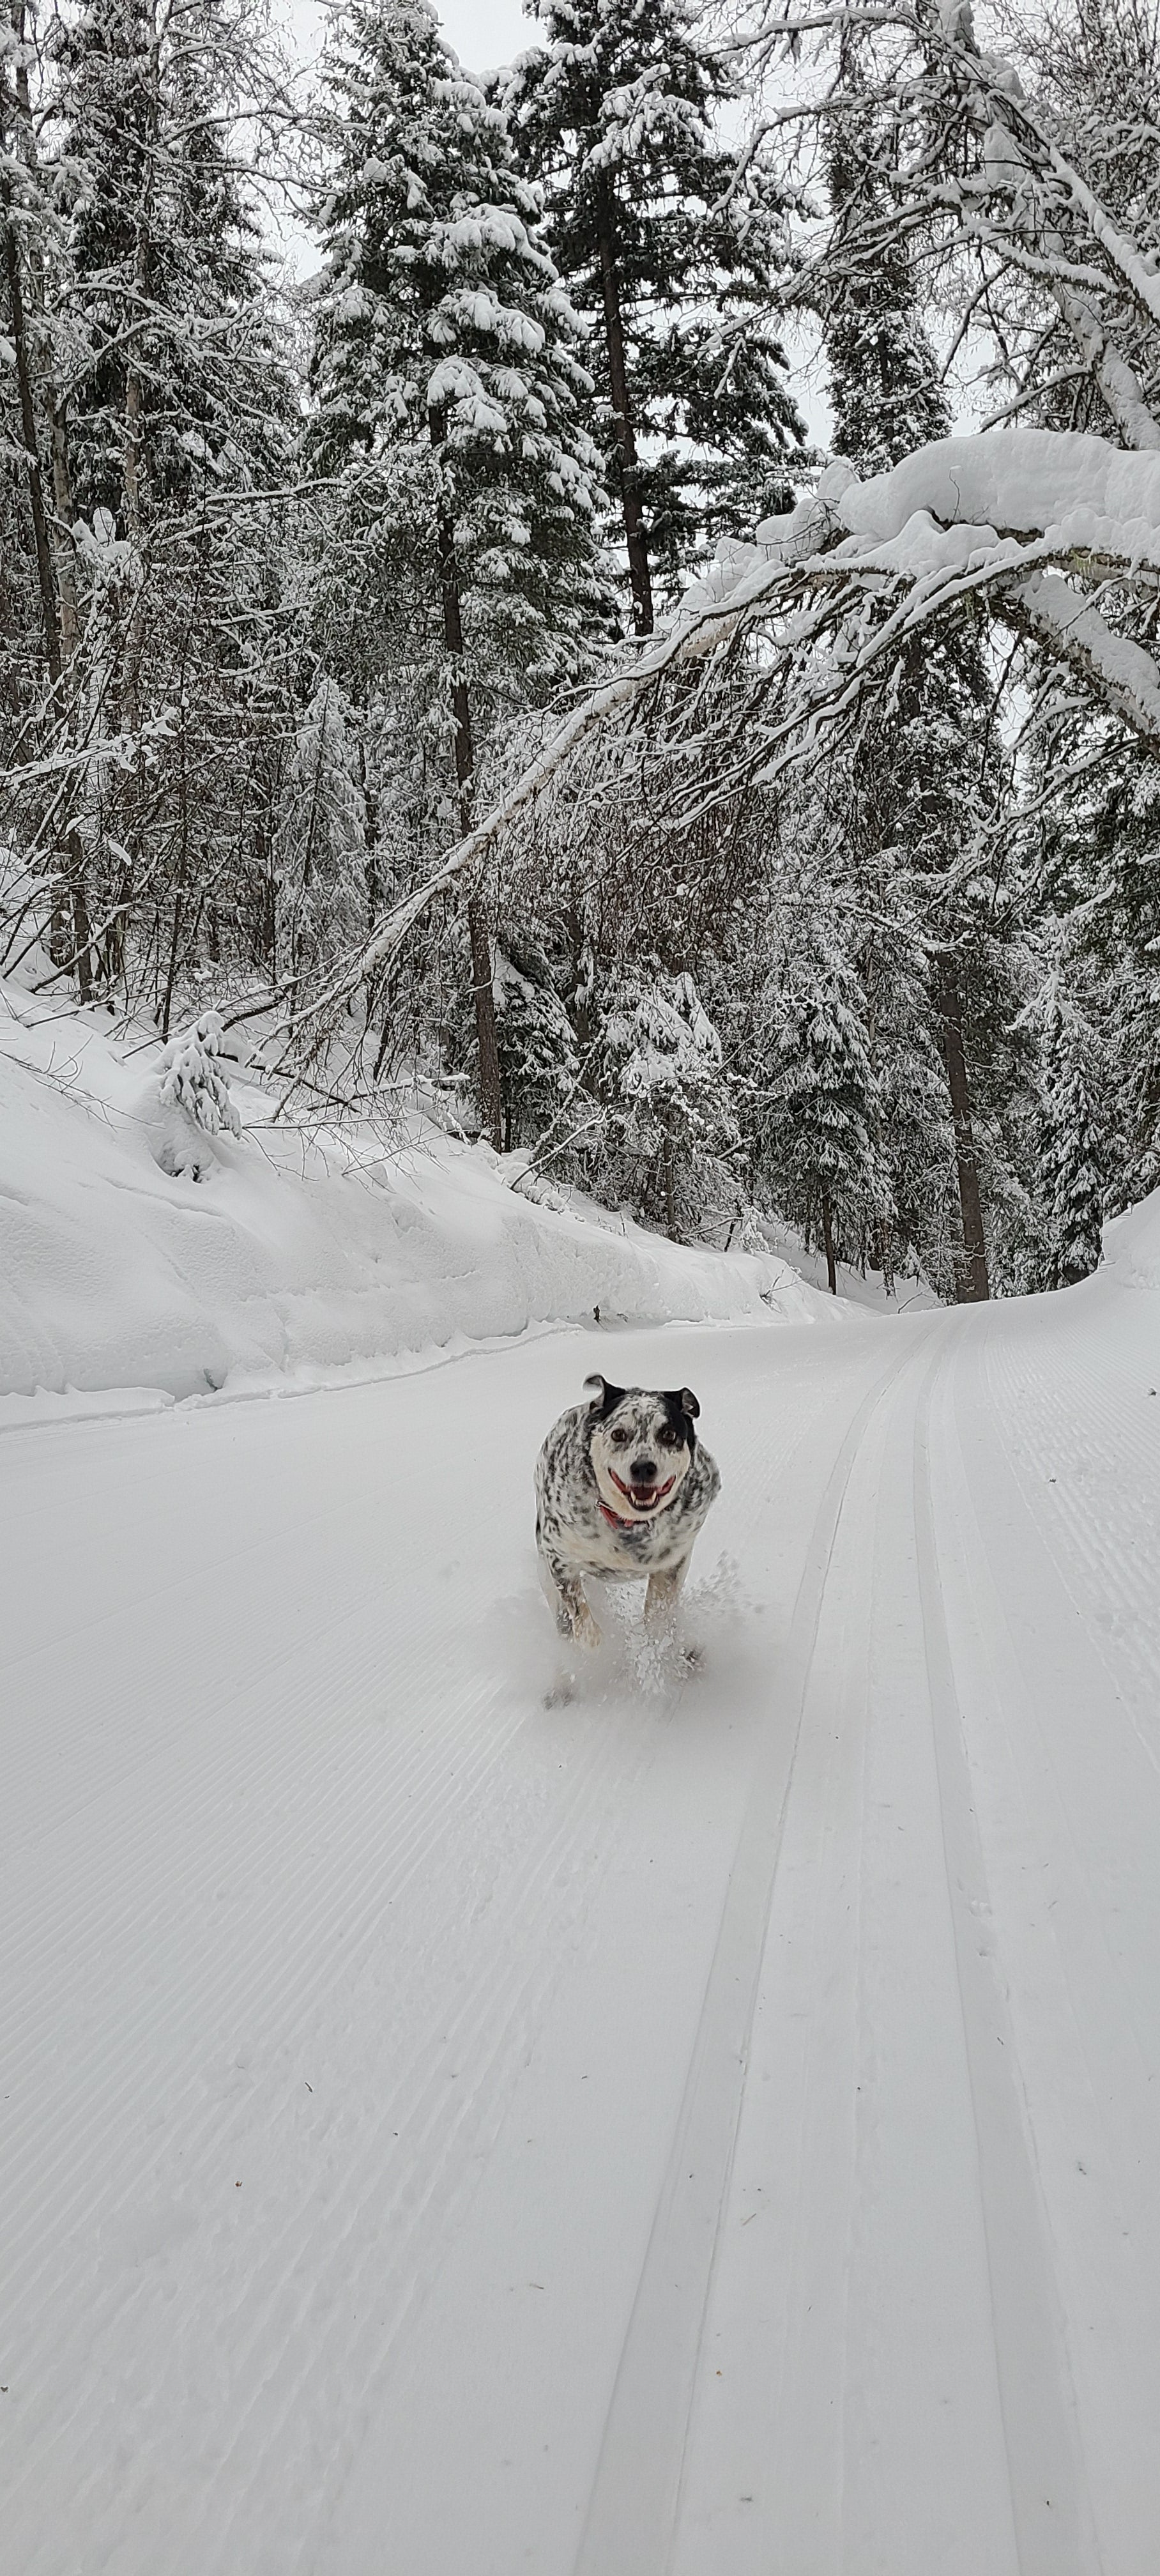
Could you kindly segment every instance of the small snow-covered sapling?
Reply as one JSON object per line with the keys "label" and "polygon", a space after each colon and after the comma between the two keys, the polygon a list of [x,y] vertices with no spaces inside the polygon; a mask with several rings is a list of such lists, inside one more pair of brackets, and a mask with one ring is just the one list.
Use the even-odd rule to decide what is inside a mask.
{"label": "small snow-covered sapling", "polygon": [[164,1168],[172,1172],[189,1171],[195,1179],[208,1161],[188,1129],[195,1129],[211,1136],[223,1130],[240,1137],[241,1117],[231,1095],[223,1061],[224,1024],[219,1013],[208,1009],[188,1030],[166,1043],[159,1068],[159,1100],[162,1110],[178,1113],[176,1134],[171,1119],[159,1157]]}
{"label": "small snow-covered sapling", "polygon": [[225,1129],[237,1136],[241,1133],[241,1117],[230,1095],[228,1079],[220,1062],[225,1027],[218,1011],[210,1010],[203,1013],[191,1028],[167,1043],[160,1061],[160,1095],[163,1105],[179,1107],[209,1134]]}

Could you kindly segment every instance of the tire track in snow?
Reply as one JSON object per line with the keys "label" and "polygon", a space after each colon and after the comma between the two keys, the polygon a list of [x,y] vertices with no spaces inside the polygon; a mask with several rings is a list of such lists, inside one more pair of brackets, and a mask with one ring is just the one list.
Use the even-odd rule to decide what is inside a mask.
{"label": "tire track in snow", "polygon": [[917,1345],[896,1356],[863,1396],[840,1445],[815,1517],[778,1681],[791,1713],[783,1726],[769,1725],[762,1744],[730,1877],[679,2119],[616,2377],[575,2569],[575,2576],[667,2576],[675,2547],[685,2455],[722,2215],[728,2194],[767,1927],[826,1584],[850,1479],[870,1421],[907,1372],[925,1364],[930,1330],[915,1326]]}
{"label": "tire track in snow", "polygon": [[942,1597],[938,1540],[930,1482],[930,1429],[934,1392],[933,1377],[919,1403],[916,1425],[914,1491],[918,1573],[950,1905],[978,2151],[979,2183],[987,2251],[998,2376],[1020,2576],[1097,2576],[1101,2566],[1079,2438],[1063,2312],[1023,2095],[1014,2035],[995,1946],[991,1908]]}

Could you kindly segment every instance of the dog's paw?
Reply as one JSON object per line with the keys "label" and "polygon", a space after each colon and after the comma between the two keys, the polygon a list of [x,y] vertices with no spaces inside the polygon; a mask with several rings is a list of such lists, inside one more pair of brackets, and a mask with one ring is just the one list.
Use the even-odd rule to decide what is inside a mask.
{"label": "dog's paw", "polygon": [[598,1650],[602,1642],[602,1632],[589,1611],[575,1621],[572,1631],[572,1641],[585,1650],[591,1652]]}

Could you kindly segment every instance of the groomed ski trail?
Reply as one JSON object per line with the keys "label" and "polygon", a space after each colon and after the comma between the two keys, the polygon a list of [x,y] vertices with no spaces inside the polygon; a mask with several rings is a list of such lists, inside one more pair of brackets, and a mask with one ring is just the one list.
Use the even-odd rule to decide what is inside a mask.
{"label": "groomed ski trail", "polygon": [[[1070,1298],[843,1328],[566,1335],[356,1392],[14,1432],[0,1443],[6,1618],[1,2221],[5,2576],[617,2576],[1154,2576],[1160,2520],[1160,2213],[1155,2192],[1160,2054],[1160,1427],[1153,1297],[1097,1285]],[[726,1484],[695,1568],[705,1668],[682,1685],[623,1643],[568,1707],[544,1708],[555,1652],[532,1572],[529,1466],[542,1430],[590,1369],[697,1388]]]}

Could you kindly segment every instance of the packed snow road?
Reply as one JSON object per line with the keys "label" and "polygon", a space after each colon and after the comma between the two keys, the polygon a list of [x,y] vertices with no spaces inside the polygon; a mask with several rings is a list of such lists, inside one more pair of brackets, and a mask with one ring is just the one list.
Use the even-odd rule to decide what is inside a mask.
{"label": "packed snow road", "polygon": [[[1160,1349],[1155,1296],[1097,1283],[1063,1298],[903,1322],[560,1336],[362,1390],[14,1432],[0,1446],[5,1587],[2,2154],[4,2576],[847,2576],[1153,2576],[1160,2559]],[[700,1546],[690,1609],[705,1661],[683,1680],[621,1623],[572,1704],[545,1708],[557,1650],[534,1577],[529,1470],[541,1433],[593,1364],[615,1377],[695,1385],[725,1489]]]}

